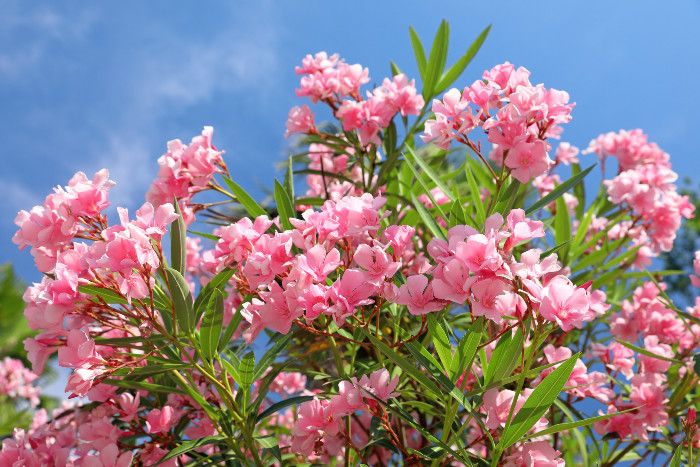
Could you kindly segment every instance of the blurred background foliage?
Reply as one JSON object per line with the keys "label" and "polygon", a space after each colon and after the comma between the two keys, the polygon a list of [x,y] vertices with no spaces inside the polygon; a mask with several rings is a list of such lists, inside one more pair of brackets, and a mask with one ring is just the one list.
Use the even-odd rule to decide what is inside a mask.
{"label": "blurred background foliage", "polygon": [[[18,278],[10,264],[2,264],[0,268],[0,360],[8,357],[21,360],[27,367],[31,368],[24,349],[23,340],[36,334],[28,325],[23,313],[24,309],[24,302],[22,298],[26,285]],[[14,427],[27,428],[31,423],[34,411],[25,400],[17,400],[0,393],[0,438],[10,436]],[[39,407],[50,410],[57,406],[59,400],[47,394],[40,397],[41,402]],[[51,369],[51,365],[47,365],[47,370],[40,378],[35,381],[35,385],[45,387],[56,374]]]}

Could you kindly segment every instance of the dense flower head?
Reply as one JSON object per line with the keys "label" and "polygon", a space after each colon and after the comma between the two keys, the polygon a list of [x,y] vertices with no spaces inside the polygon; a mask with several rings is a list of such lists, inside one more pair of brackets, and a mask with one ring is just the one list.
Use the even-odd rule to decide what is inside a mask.
{"label": "dense flower head", "polygon": [[33,207],[30,211],[21,210],[15,219],[15,223],[19,228],[12,240],[21,248],[30,247],[38,269],[42,272],[50,272],[54,269],[58,254],[67,248],[73,237],[84,233],[88,234],[93,227],[93,222],[103,226],[104,220],[100,213],[109,206],[108,192],[114,184],[105,168],[96,173],[91,181],[83,172],[76,173],[65,187],[56,187],[54,192],[46,197],[43,205]]}
{"label": "dense flower head", "polygon": [[193,137],[189,145],[184,144],[180,139],[170,140],[167,145],[167,152],[158,159],[159,171],[157,176],[148,191],[146,198],[154,207],[173,202],[176,197],[185,209],[190,203],[194,194],[207,188],[214,175],[224,171],[222,152],[212,145],[213,128],[207,125],[198,136]]}
{"label": "dense flower head", "polygon": [[[548,154],[550,146],[546,138],[558,138],[562,130],[561,124],[569,122],[574,104],[569,104],[569,96],[567,92],[546,88],[542,84],[534,85],[529,81],[530,72],[523,67],[517,68],[507,62],[484,72],[482,80],[478,80],[461,92],[454,88],[445,93],[442,100],[433,100],[432,109],[435,117],[425,122],[425,132],[422,136],[423,141],[431,142],[444,149],[448,149],[453,139],[473,147],[468,135],[476,128],[482,127],[493,146],[490,156],[497,164],[506,166],[517,180],[524,183],[546,172],[553,163]],[[570,155],[561,153],[568,164],[577,154]]]}
{"label": "dense flower head", "polygon": [[618,161],[618,174],[610,180],[604,181],[608,194],[608,199],[613,203],[621,205],[629,210],[639,228],[627,230],[626,234],[632,238],[636,245],[648,246],[653,257],[662,251],[666,252],[670,251],[683,218],[688,219],[694,217],[694,208],[687,196],[678,194],[674,183],[678,177],[671,168],[669,155],[656,144],[648,141],[648,136],[638,129],[633,130],[607,133],[592,140],[586,152],[593,152],[603,160],[610,155]]}

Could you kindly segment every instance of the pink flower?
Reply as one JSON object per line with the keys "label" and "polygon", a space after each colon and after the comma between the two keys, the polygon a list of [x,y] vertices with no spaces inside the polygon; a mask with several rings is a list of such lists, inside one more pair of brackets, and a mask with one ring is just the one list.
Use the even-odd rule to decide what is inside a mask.
{"label": "pink flower", "polygon": [[290,395],[304,391],[306,387],[307,379],[305,375],[299,372],[280,372],[274,379],[270,386],[270,391],[273,391],[283,395]]}
{"label": "pink flower", "polygon": [[[408,248],[412,246],[412,241],[415,231],[413,227],[402,225],[391,225],[384,230],[383,235],[385,240],[392,246],[395,257],[401,257]],[[700,266],[698,266],[698,274],[700,274]],[[700,258],[697,263],[700,264]]]}
{"label": "pink flower", "polygon": [[79,368],[101,363],[104,361],[95,350],[95,343],[84,330],[72,329],[68,334],[66,341],[66,346],[58,348],[58,357],[59,365],[66,367]]}
{"label": "pink flower", "polygon": [[167,147],[168,152],[158,159],[160,169],[156,178],[147,193],[147,200],[155,206],[172,202],[175,197],[188,203],[192,195],[197,192],[203,190],[216,173],[222,171],[223,160],[221,156],[222,152],[216,149],[212,144],[213,127],[205,126],[200,135],[193,137],[189,145],[183,144],[181,140],[177,139],[168,142]]}
{"label": "pink flower", "polygon": [[579,162],[578,157],[577,157],[580,151],[578,148],[566,142],[561,142],[557,148],[555,155],[555,159],[560,162],[566,165]]}
{"label": "pink flower", "polygon": [[519,310],[523,308],[522,298],[513,293],[511,285],[504,280],[496,277],[491,277],[476,281],[471,286],[471,291],[473,298],[471,302],[472,306],[472,311],[475,316],[484,316],[499,323],[503,316],[510,314],[516,314]]}
{"label": "pink flower", "polygon": [[414,315],[423,315],[432,312],[441,310],[445,307],[445,303],[440,300],[435,299],[432,286],[429,282],[426,276],[421,274],[410,276],[406,279],[406,283],[400,286],[396,299],[396,303],[407,306],[410,313]]}
{"label": "pink flower", "polygon": [[509,467],[565,467],[565,461],[560,457],[561,453],[553,448],[547,441],[536,441],[525,443],[517,447],[515,452],[504,459],[504,466]]}
{"label": "pink flower", "polygon": [[285,137],[288,137],[293,134],[298,133],[309,133],[315,130],[314,115],[310,108],[305,105],[293,107],[289,112],[286,127]]}
{"label": "pink flower", "polygon": [[283,290],[279,284],[273,281],[270,286],[270,290],[265,292],[260,292],[260,296],[262,300],[256,308],[259,314],[262,326],[283,334],[287,334],[291,328],[293,321],[301,315],[301,310],[292,310],[289,306]]}
{"label": "pink flower", "polygon": [[[640,353],[638,357],[641,369],[641,372],[656,373],[664,373],[671,367],[671,361],[659,359]],[[674,353],[670,345],[661,343],[660,344],[658,336],[652,335],[644,337],[644,345],[645,349],[653,353],[653,354],[668,358],[672,358]]]}
{"label": "pink flower", "polygon": [[298,256],[296,263],[296,267],[307,274],[316,282],[324,282],[330,273],[334,272],[341,264],[340,259],[340,254],[337,249],[333,248],[327,252],[324,246],[317,244],[308,250],[305,254]]}
{"label": "pink flower", "polygon": [[464,262],[467,267],[471,272],[476,273],[482,270],[495,271],[499,269],[503,263],[503,259],[498,250],[496,244],[496,239],[492,237],[489,238],[482,234],[476,234],[468,237],[465,242],[460,242],[457,246],[455,252],[455,256]]}
{"label": "pink flower", "polygon": [[374,302],[370,297],[375,293],[376,289],[368,280],[367,274],[357,269],[348,269],[343,274],[332,286],[328,293],[328,298],[333,304],[328,312],[333,315],[338,324],[343,322],[347,316],[352,315],[355,311],[357,307],[371,304]]}
{"label": "pink flower", "polygon": [[350,379],[354,385],[371,394],[382,401],[386,402],[391,398],[396,397],[400,394],[394,392],[399,382],[399,377],[391,378],[389,372],[384,367],[373,372],[369,375],[363,375],[359,381],[355,378]]}
{"label": "pink flower", "polygon": [[505,165],[512,170],[513,177],[522,183],[526,183],[537,176],[543,173],[549,168],[551,161],[547,154],[548,146],[543,140],[536,140],[532,142],[520,142],[510,149],[505,159]]}
{"label": "pink flower", "polygon": [[110,443],[99,450],[98,455],[89,455],[81,459],[78,465],[82,467],[128,467],[132,464],[133,454],[131,451],[125,451],[120,453],[116,444]]}
{"label": "pink flower", "polygon": [[360,244],[356,250],[353,259],[355,263],[364,269],[370,279],[377,282],[381,282],[386,278],[391,278],[399,270],[400,263],[392,261],[390,257],[381,247],[377,246],[370,247],[368,244]]}
{"label": "pink flower", "polygon": [[176,422],[174,409],[170,405],[166,405],[161,409],[152,409],[148,414],[146,420],[146,432],[151,433],[156,433],[167,432]]}
{"label": "pink flower", "polygon": [[135,396],[127,392],[119,394],[116,398],[116,403],[120,413],[120,419],[125,422],[129,422],[133,420],[138,416],[138,412],[140,409],[140,394],[137,392]]}
{"label": "pink flower", "polygon": [[557,322],[563,331],[569,331],[574,328],[581,328],[585,321],[589,321],[595,318],[595,312],[590,309],[590,302],[585,289],[576,287],[567,277],[560,275],[551,279],[543,290],[542,301],[539,310],[541,315],[546,319]]}
{"label": "pink flower", "polygon": [[292,439],[291,450],[307,457],[317,452],[317,443],[321,442],[326,449],[332,454],[338,453],[343,444],[341,439],[335,439],[340,431],[340,425],[341,417],[337,417],[330,402],[325,400],[314,399],[303,403],[299,406],[297,420],[292,429]]}

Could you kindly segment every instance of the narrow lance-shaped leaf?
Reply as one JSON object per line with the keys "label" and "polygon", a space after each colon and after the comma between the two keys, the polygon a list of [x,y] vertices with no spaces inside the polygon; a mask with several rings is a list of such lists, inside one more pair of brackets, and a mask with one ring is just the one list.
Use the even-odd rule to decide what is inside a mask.
{"label": "narrow lance-shaped leaf", "polygon": [[223,177],[225,182],[230,190],[234,194],[235,198],[243,207],[250,216],[255,217],[266,215],[266,211],[239,185],[235,182],[227,177]]}
{"label": "narrow lance-shaped leaf", "polygon": [[451,343],[448,336],[440,322],[438,322],[433,314],[429,314],[428,317],[428,326],[432,340],[433,345],[439,357],[444,369],[449,373],[451,372],[452,360],[453,359]]}
{"label": "narrow lance-shaped leaf", "polygon": [[563,197],[559,197],[556,201],[556,210],[554,222],[555,230],[555,243],[558,245],[563,245],[558,255],[560,260],[564,265],[568,265],[568,258],[569,248],[567,243],[571,238],[571,224],[567,205]]}
{"label": "narrow lance-shaped leaf", "polygon": [[574,366],[580,355],[577,353],[565,361],[541,381],[533,391],[517,412],[509,425],[505,427],[499,444],[500,452],[502,452],[520,439],[527,431],[531,429],[550,407],[561,392],[573,370]]}
{"label": "narrow lance-shaped leaf", "polygon": [[315,396],[295,396],[275,403],[271,405],[257,416],[257,421],[260,421],[273,414],[285,408],[305,402],[313,399]]}
{"label": "narrow lance-shaped leaf", "polygon": [[177,216],[176,220],[172,223],[170,231],[171,235],[171,267],[183,275],[185,268],[186,246],[186,230],[185,225],[177,199],[174,199],[173,205]]}
{"label": "narrow lance-shaped leaf", "polygon": [[426,67],[422,93],[426,101],[434,95],[434,89],[443,71],[445,65],[448,50],[449,28],[447,22],[443,19],[439,27],[432,45],[431,50]]}
{"label": "narrow lance-shaped leaf", "polygon": [[295,196],[294,182],[293,163],[291,155],[288,159],[287,169],[285,175],[284,186],[288,194],[292,201],[294,200]]}
{"label": "narrow lance-shaped leaf", "polygon": [[194,321],[197,322],[201,316],[209,302],[213,294],[216,290],[223,291],[226,285],[233,275],[234,270],[230,268],[225,268],[214,276],[200,291],[195,300],[194,305]]}
{"label": "narrow lance-shaped leaf", "polygon": [[492,27],[490,24],[480,33],[461,58],[456,62],[443,74],[435,88],[435,94],[438,94],[445,90],[449,86],[461,75],[480,49],[487,37]]}
{"label": "narrow lance-shaped leaf", "polygon": [[425,80],[425,72],[427,64],[425,53],[421,40],[417,33],[413,27],[409,27],[409,33],[414,54],[420,75],[422,80]]}
{"label": "narrow lance-shaped leaf", "polygon": [[428,163],[424,161],[421,157],[417,156],[413,150],[409,147],[406,147],[406,157],[413,162],[415,162],[428,176],[445,195],[452,201],[456,199],[456,198],[452,191],[443,181],[433,170]]}
{"label": "narrow lance-shaped leaf", "polygon": [[565,192],[579,183],[589,174],[596,164],[594,164],[583,171],[573,176],[553,189],[550,193],[536,202],[526,210],[526,214],[530,214],[547,205],[551,202],[555,200]]}
{"label": "narrow lance-shaped leaf", "polygon": [[203,356],[207,359],[212,359],[217,351],[220,337],[223,325],[224,303],[224,294],[217,290],[211,296],[208,306],[202,318],[202,322],[200,328],[199,340]]}
{"label": "narrow lance-shaped leaf", "polygon": [[164,267],[171,293],[172,299],[179,328],[186,332],[190,332],[194,327],[194,315],[192,297],[188,284],[182,275],[177,271],[168,267]]}
{"label": "narrow lance-shaped leaf", "polygon": [[274,196],[282,226],[286,230],[290,230],[293,228],[289,219],[294,217],[294,210],[293,203],[284,187],[275,179],[274,186]]}
{"label": "narrow lance-shaped leaf", "polygon": [[239,383],[241,387],[247,390],[253,382],[255,373],[255,356],[253,352],[248,352],[241,360],[239,365],[238,370],[240,377]]}
{"label": "narrow lance-shaped leaf", "polygon": [[425,225],[432,233],[434,235],[439,238],[444,239],[446,238],[444,233],[439,225],[435,221],[433,217],[416,197],[412,194],[412,201],[417,212]]}
{"label": "narrow lance-shaped leaf", "polygon": [[497,381],[510,375],[520,361],[523,339],[523,333],[519,327],[514,334],[507,333],[500,338],[492,354],[488,365],[484,370],[484,381],[486,385],[493,381]]}
{"label": "narrow lance-shaped leaf", "polygon": [[467,334],[462,337],[457,347],[457,350],[452,360],[451,371],[453,381],[460,377],[464,372],[468,370],[472,363],[476,354],[477,349],[482,337],[484,321],[483,318],[479,318],[471,327]]}

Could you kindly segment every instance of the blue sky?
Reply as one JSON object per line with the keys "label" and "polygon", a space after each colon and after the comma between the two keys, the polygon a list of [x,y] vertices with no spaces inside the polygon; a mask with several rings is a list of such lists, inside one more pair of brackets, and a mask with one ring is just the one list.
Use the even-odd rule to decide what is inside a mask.
{"label": "blue sky", "polygon": [[214,143],[227,151],[227,162],[238,182],[255,194],[271,184],[277,162],[285,156],[284,124],[288,108],[299,103],[294,94],[297,78],[292,70],[304,54],[321,50],[340,53],[347,61],[368,66],[374,84],[389,73],[388,61],[393,58],[406,73],[416,75],[406,28],[412,24],[427,41],[443,17],[451,21],[451,59],[455,58],[487,23],[493,24],[492,34],[459,85],[469,84],[486,68],[506,60],[531,69],[533,81],[567,91],[578,105],[562,139],[581,147],[602,131],[641,127],[670,154],[677,172],[699,180],[695,132],[700,123],[698,114],[700,63],[700,4],[692,0],[676,1],[660,9],[658,2],[554,2],[464,2],[363,1],[347,2],[229,2],[122,1],[118,2],[36,2],[25,0],[0,0],[0,189],[0,263],[11,260],[25,280],[38,280],[30,254],[17,251],[11,240],[15,212],[40,202],[55,184],[64,184],[77,169],[90,173],[106,166],[118,184],[111,199],[130,208],[140,205],[167,140],[178,137],[188,140],[206,124],[215,125]]}

